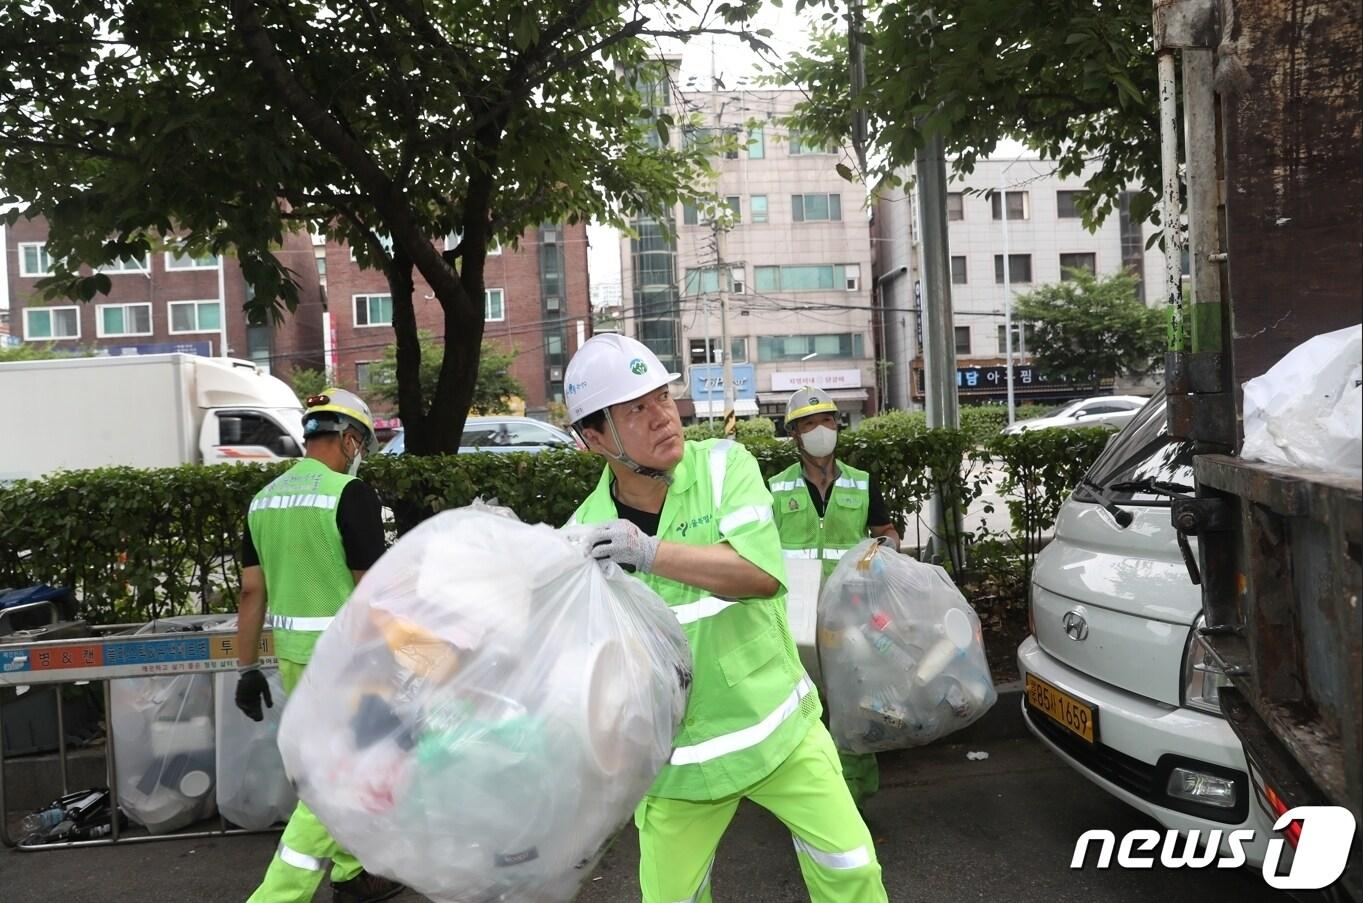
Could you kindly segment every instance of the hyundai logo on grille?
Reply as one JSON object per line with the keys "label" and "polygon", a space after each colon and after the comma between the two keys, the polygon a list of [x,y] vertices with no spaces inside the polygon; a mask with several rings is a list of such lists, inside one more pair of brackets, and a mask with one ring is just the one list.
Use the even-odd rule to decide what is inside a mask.
{"label": "hyundai logo on grille", "polygon": [[1082,609],[1075,609],[1064,614],[1062,622],[1066,635],[1073,641],[1082,641],[1087,638],[1089,630],[1088,624],[1082,613]]}

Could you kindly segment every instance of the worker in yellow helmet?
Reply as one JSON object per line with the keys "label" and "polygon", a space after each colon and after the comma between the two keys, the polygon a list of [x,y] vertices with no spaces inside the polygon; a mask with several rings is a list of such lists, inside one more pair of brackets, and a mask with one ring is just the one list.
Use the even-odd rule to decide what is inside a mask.
{"label": "worker in yellow helmet", "polygon": [[[357,395],[342,389],[332,388],[307,400],[303,420],[305,457],[262,489],[251,502],[243,544],[237,644],[240,677],[235,696],[237,707],[254,721],[263,719],[262,705],[274,705],[257,657],[262,625],[269,620],[284,690],[290,693],[303,677],[315,643],[350,596],[357,582],[386,550],[380,500],[372,488],[354,476],[364,455],[377,451],[378,445],[370,409]],[[330,862],[334,903],[373,903],[396,896],[404,888],[393,881],[368,873],[354,857],[341,850],[311,810],[301,801],[291,816],[265,878],[248,903],[310,903]]]}
{"label": "worker in yellow helmet", "polygon": [[[897,550],[901,541],[874,477],[835,458],[839,426],[837,405],[824,390],[807,385],[794,392],[787,403],[785,425],[799,452],[799,461],[768,480],[776,523],[786,559],[818,559],[822,564],[822,577],[826,580],[844,553],[869,536],[882,537]],[[844,776],[855,800],[861,804],[879,789],[879,772],[875,755],[838,751]]]}

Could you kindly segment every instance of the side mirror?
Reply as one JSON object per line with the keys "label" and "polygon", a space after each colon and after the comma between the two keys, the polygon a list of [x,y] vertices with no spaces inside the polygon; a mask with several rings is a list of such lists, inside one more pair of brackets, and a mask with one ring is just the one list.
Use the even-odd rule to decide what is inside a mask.
{"label": "side mirror", "polygon": [[1082,410],[1075,412],[1072,416],[1073,419],[1078,419],[1088,415],[1087,410]]}
{"label": "side mirror", "polygon": [[272,450],[278,455],[283,458],[294,458],[301,457],[302,453],[296,441],[290,435],[276,437],[271,444]]}
{"label": "side mirror", "polygon": [[240,417],[220,416],[218,420],[219,426],[219,444],[226,445],[240,444],[242,435],[242,421]]}

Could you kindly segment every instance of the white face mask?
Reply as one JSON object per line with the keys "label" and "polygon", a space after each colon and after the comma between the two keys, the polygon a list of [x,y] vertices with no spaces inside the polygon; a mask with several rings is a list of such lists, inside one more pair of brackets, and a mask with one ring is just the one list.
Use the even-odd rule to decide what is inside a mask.
{"label": "white face mask", "polygon": [[356,476],[363,457],[363,446],[358,446],[353,456],[349,458],[346,473],[351,476]]}
{"label": "white face mask", "polygon": [[832,454],[836,447],[838,434],[836,430],[826,426],[820,425],[802,434],[800,440],[802,448],[808,455],[818,458],[826,457]]}

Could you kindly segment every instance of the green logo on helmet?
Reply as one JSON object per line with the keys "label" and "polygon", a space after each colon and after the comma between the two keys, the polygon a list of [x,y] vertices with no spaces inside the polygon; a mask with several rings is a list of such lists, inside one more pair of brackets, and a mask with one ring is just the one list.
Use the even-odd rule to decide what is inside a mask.
{"label": "green logo on helmet", "polygon": [[648,369],[647,365],[642,359],[636,358],[630,362],[630,369],[633,374],[641,376],[646,374]]}

